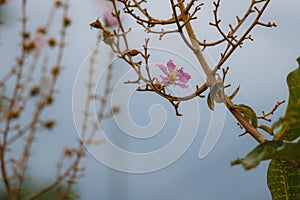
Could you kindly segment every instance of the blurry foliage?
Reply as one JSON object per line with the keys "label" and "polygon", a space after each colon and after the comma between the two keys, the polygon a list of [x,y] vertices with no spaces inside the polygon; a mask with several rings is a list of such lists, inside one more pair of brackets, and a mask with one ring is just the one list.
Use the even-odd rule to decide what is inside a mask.
{"label": "blurry foliage", "polygon": [[[24,185],[20,192],[16,198],[15,200],[21,200],[29,196],[36,191],[39,190],[42,185],[46,185],[42,181],[37,179],[37,177],[27,176],[26,181],[25,179]],[[34,199],[37,200],[53,200],[61,198],[59,195],[60,195],[60,192],[58,188],[54,188],[49,191],[46,192],[42,195]],[[1,200],[8,199],[7,194],[4,187],[2,185],[0,188],[0,198]],[[76,190],[74,190],[69,194],[73,195],[76,194]]]}

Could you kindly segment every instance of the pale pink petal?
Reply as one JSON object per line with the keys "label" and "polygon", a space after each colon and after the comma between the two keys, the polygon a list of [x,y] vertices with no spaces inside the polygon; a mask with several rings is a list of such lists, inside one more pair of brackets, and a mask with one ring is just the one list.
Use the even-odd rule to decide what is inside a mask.
{"label": "pale pink petal", "polygon": [[38,33],[36,33],[33,39],[33,40],[35,44],[35,48],[34,50],[36,54],[39,54],[42,50],[46,44],[46,42],[44,34]]}
{"label": "pale pink petal", "polygon": [[178,69],[174,63],[173,64],[173,60],[169,60],[167,63],[167,66],[166,66],[162,64],[156,64],[166,76],[160,76],[162,80],[162,84],[165,84],[165,86],[171,85],[175,85],[180,87],[183,88],[187,88],[189,87],[188,82],[191,78],[191,75],[183,71],[183,68]]}
{"label": "pale pink petal", "polygon": [[186,83],[188,82],[188,79],[185,77],[179,74],[177,74],[177,79],[179,82]]}
{"label": "pale pink petal", "polygon": [[175,83],[175,85],[177,85],[182,88],[188,88],[190,86],[187,84],[182,83],[178,82],[180,83]]}
{"label": "pale pink petal", "polygon": [[180,82],[187,83],[191,78],[191,76],[187,73],[183,72],[183,68],[180,68],[178,71],[177,77]]}
{"label": "pale pink petal", "polygon": [[173,60],[169,60],[167,63],[167,68],[168,66],[169,72],[170,72],[174,71],[176,68],[176,66],[173,62]]}
{"label": "pale pink petal", "polygon": [[162,82],[161,80],[162,84],[165,84],[169,82],[169,79],[167,77],[161,76],[160,77],[162,78]]}
{"label": "pale pink petal", "polygon": [[167,75],[168,74],[166,66],[165,66],[161,64],[156,64],[156,66],[157,66],[162,70],[165,75]]}
{"label": "pale pink petal", "polygon": [[105,11],[103,15],[105,23],[105,24],[107,27],[111,27],[118,26],[119,22],[118,24],[118,19],[114,16],[113,16],[111,12]]}

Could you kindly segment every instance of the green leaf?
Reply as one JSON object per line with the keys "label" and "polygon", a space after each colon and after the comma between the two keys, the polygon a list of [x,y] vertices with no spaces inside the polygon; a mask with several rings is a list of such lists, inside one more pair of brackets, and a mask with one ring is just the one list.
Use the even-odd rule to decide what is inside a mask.
{"label": "green leaf", "polygon": [[[272,128],[274,129],[280,126],[281,126],[281,128],[276,134],[274,137],[274,140],[281,140],[292,141],[300,136],[300,82],[300,69],[298,66],[298,68],[291,72],[287,77],[287,82],[289,89],[289,99],[287,108],[285,116],[273,124]],[[300,56],[297,60],[300,67]]]}
{"label": "green leaf", "polygon": [[257,127],[258,123],[257,117],[256,114],[252,108],[244,104],[237,104],[239,105],[235,105],[233,108],[237,109],[240,113],[244,114],[243,115],[249,122],[252,126]]}
{"label": "green leaf", "polygon": [[229,97],[231,100],[236,96],[239,91],[240,87],[239,85]]}
{"label": "green leaf", "polygon": [[260,125],[257,127],[263,130],[271,135],[274,135],[273,129],[271,127],[264,125]]}
{"label": "green leaf", "polygon": [[[286,159],[284,160],[282,159],[272,160],[269,166],[268,171],[267,179],[269,188],[273,199],[280,200],[300,200],[300,168],[299,170],[300,162],[300,139],[297,143],[285,143],[286,147],[282,151],[277,153],[276,157],[282,157]],[[274,129],[280,126],[282,127],[275,135],[273,139],[278,140],[292,141],[300,137],[300,71],[300,67],[298,67],[287,76],[287,82],[289,89],[289,100],[285,116],[281,118],[273,124],[272,128]],[[290,160],[286,160],[290,158],[294,162],[297,162],[292,165]],[[299,66],[300,66],[300,57],[297,60]],[[298,167],[295,165],[298,164]]]}
{"label": "green leaf", "polygon": [[296,162],[300,165],[300,141],[296,143],[293,143],[281,141],[268,141],[261,144],[260,144],[248,154],[245,158],[236,160],[231,163],[233,165],[242,164],[243,166],[246,170],[256,167],[260,162],[260,161],[272,159],[288,159],[292,160]]}
{"label": "green leaf", "polygon": [[[242,164],[246,170],[256,167],[262,160],[271,160],[268,170],[267,181],[268,179],[268,184],[273,200],[300,200],[300,168],[299,170],[300,162],[300,69],[299,67],[287,76],[287,82],[289,89],[289,101],[285,116],[273,124],[272,128],[282,127],[275,135],[272,141],[268,141],[260,144],[244,158],[232,162],[232,165]],[[255,125],[255,121],[254,117],[255,113],[250,107],[243,105],[237,105],[236,108],[247,118]],[[271,133],[270,127],[262,126],[257,127]],[[300,67],[300,57],[297,60]],[[298,138],[298,142],[294,141]]]}
{"label": "green leaf", "polygon": [[300,169],[295,167],[286,161],[284,160],[272,160],[270,164],[268,169],[267,182],[273,200],[299,200],[300,198]]}
{"label": "green leaf", "polygon": [[207,97],[207,102],[209,108],[211,108],[209,109],[213,111],[215,107],[214,102],[214,101],[211,97],[210,92]]}
{"label": "green leaf", "polygon": [[218,103],[222,103],[224,98],[223,85],[223,81],[221,80],[219,81],[214,85],[212,86],[210,91],[210,95],[213,100]]}

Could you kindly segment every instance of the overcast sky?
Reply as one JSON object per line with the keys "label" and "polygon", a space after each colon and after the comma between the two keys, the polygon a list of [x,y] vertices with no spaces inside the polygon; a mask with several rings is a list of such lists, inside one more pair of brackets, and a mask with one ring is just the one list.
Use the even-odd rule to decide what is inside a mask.
{"label": "overcast sky", "polygon": [[[229,199],[236,200],[271,199],[270,195],[266,185],[266,177],[267,161],[253,170],[245,172],[241,166],[235,167],[230,167],[230,161],[243,156],[258,144],[249,136],[237,137],[242,132],[236,124],[236,120],[228,113],[222,133],[218,142],[210,154],[203,159],[198,159],[198,153],[206,131],[210,116],[210,112],[205,105],[205,100],[199,100],[201,108],[201,124],[194,142],[184,155],[172,165],[159,171],[140,175],[123,173],[110,169],[99,162],[89,154],[83,163],[88,167],[84,178],[80,180],[79,188],[82,194],[82,199],[135,200],[161,199],[186,200],[206,199],[211,200]],[[241,85],[241,90],[234,101],[250,105],[259,113],[263,110],[270,110],[278,100],[286,100],[288,96],[287,87],[285,83],[286,75],[297,66],[295,59],[300,55],[300,30],[298,26],[300,21],[299,1],[288,0],[284,1],[272,1],[263,17],[267,21],[275,21],[278,27],[269,29],[257,27],[252,34],[255,42],[246,43],[242,49],[238,49],[226,64],[231,67],[227,79],[233,86]],[[90,51],[95,41],[96,31],[90,29],[88,25],[102,14],[103,7],[98,7],[97,0],[89,0],[83,1],[71,0],[70,16],[72,20],[72,26],[68,31],[68,40],[64,63],[65,69],[58,84],[59,91],[55,105],[51,111],[47,111],[48,116],[55,116],[58,121],[57,126],[52,133],[41,139],[36,144],[36,151],[31,167],[38,177],[49,179],[54,172],[54,168],[49,171],[49,163],[44,161],[54,162],[63,144],[74,144],[77,137],[72,114],[72,90],[76,74],[81,64]],[[2,67],[11,66],[18,43],[16,42],[19,15],[20,8],[18,3],[10,1],[6,11],[9,16],[9,24],[1,26],[1,71],[6,70]],[[29,2],[30,22],[33,27],[47,16],[43,14],[48,13],[49,1],[36,1]],[[149,123],[148,109],[151,105],[145,107],[145,97],[138,95],[134,103],[133,119],[140,120],[136,123]],[[235,20],[235,13],[241,13],[243,7],[246,3],[229,0],[221,11],[225,23],[231,20]],[[151,11],[160,16],[164,16],[169,12],[168,1],[152,0],[151,5]],[[211,11],[204,10],[200,20],[212,20]],[[216,50],[208,49],[207,53],[212,57],[213,63],[220,54]],[[163,104],[169,116],[174,114],[169,104]],[[284,106],[275,114],[274,119],[284,114]],[[206,0],[204,9],[211,9],[211,1]],[[206,22],[205,26],[206,34],[210,33]],[[160,101],[160,98],[154,98],[149,102]],[[39,152],[38,148],[44,148],[43,152]],[[199,24],[194,24],[197,28],[201,28]],[[177,121],[176,117],[171,117],[172,120]]]}

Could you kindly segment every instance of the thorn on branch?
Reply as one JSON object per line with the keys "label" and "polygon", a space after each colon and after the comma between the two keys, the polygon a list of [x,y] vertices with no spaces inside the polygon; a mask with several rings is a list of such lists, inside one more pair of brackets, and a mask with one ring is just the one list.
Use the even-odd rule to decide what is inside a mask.
{"label": "thorn on branch", "polygon": [[[201,98],[205,98],[205,95],[201,95],[201,93],[195,95]],[[198,91],[200,89],[198,85],[196,85],[196,91]]]}
{"label": "thorn on branch", "polygon": [[243,129],[243,126],[238,122],[237,125],[241,128],[239,129]]}
{"label": "thorn on branch", "polygon": [[239,137],[241,137],[247,134],[248,132],[246,130],[245,132],[239,135]]}
{"label": "thorn on branch", "polygon": [[253,12],[257,11],[258,13],[262,12],[255,6],[254,7],[255,11],[253,11]]}
{"label": "thorn on branch", "polygon": [[226,84],[228,85],[224,85],[224,89],[227,88],[231,87],[231,84]]}
{"label": "thorn on branch", "polygon": [[209,22],[209,25],[216,27],[216,24],[212,22]]}
{"label": "thorn on branch", "polygon": [[230,33],[227,35],[231,35],[229,36],[233,35],[233,30],[234,32],[233,26],[230,24],[229,23]]}
{"label": "thorn on branch", "polygon": [[229,70],[229,69],[228,65],[226,68],[222,68],[223,76],[223,81],[225,81],[226,76]]}

